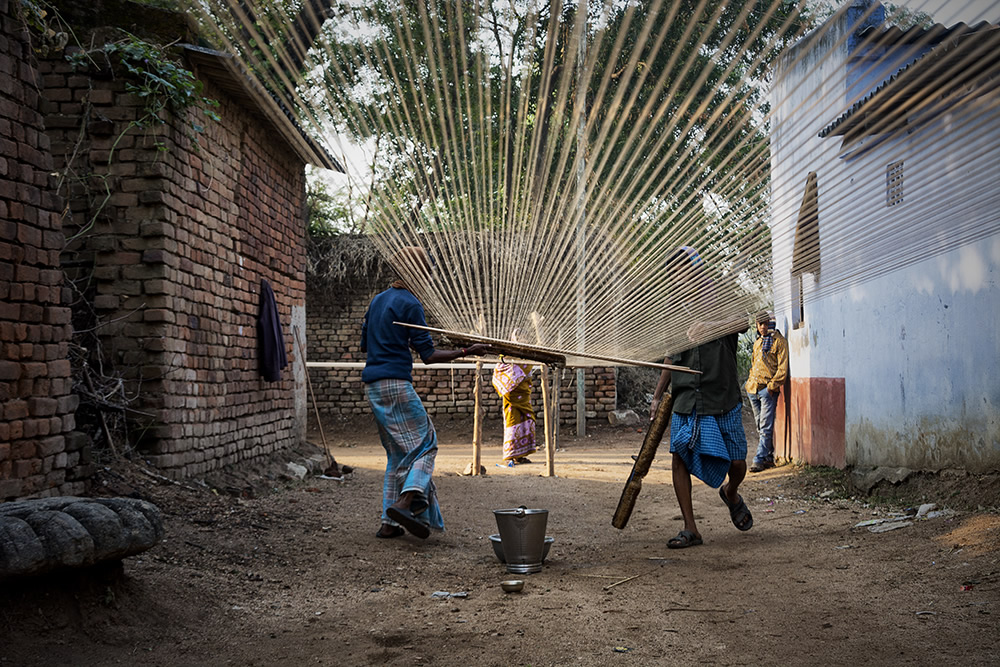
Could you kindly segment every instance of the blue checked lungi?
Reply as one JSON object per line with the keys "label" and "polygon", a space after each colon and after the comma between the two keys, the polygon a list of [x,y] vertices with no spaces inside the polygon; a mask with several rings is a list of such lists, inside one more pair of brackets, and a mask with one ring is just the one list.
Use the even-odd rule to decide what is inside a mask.
{"label": "blue checked lungi", "polygon": [[443,530],[444,526],[432,477],[437,450],[436,430],[410,381],[399,379],[382,379],[366,385],[366,393],[378,426],[380,438],[388,457],[383,488],[382,523],[398,525],[386,515],[387,508],[398,500],[402,492],[417,491],[421,496],[414,501],[410,509],[433,529]]}
{"label": "blue checked lungi", "polygon": [[714,488],[720,487],[726,478],[732,461],[745,460],[747,453],[747,444],[742,424],[742,405],[737,405],[734,409],[723,415],[698,417],[693,410],[691,415],[671,414],[670,451],[679,455],[691,474]]}

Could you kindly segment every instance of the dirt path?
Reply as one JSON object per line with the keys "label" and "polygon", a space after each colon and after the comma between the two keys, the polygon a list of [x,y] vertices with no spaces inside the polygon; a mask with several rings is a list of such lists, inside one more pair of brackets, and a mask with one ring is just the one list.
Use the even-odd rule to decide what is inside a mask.
{"label": "dirt path", "polygon": [[[650,665],[697,662],[723,665],[936,664],[990,665],[1000,663],[1000,517],[994,512],[961,513],[878,534],[854,525],[887,514],[828,487],[828,478],[785,467],[750,476],[742,490],[756,521],[751,532],[737,532],[715,490],[696,482],[694,501],[705,545],[685,550],[667,550],[665,541],[681,527],[664,455],[649,473],[628,527],[620,532],[609,524],[642,433],[601,428],[584,440],[564,435],[555,478],[542,478],[542,462],[511,469],[496,467],[499,447],[486,451],[487,477],[469,478],[457,474],[469,460],[468,425],[442,428],[436,479],[448,530],[423,542],[410,538],[376,540],[384,458],[373,427],[326,428],[338,461],[357,467],[353,477],[342,483],[310,478],[300,482],[247,476],[215,480],[209,486],[162,484],[133,470],[112,471],[107,477],[110,494],[138,493],[155,501],[166,514],[168,541],[116,570],[0,585],[0,665],[414,665]],[[547,509],[554,543],[542,573],[527,576],[524,592],[506,595],[497,584],[509,576],[494,556],[487,536],[498,531],[491,510],[522,505]],[[466,598],[432,599],[435,591],[468,593]],[[499,443],[499,433],[487,432],[487,443]]]}

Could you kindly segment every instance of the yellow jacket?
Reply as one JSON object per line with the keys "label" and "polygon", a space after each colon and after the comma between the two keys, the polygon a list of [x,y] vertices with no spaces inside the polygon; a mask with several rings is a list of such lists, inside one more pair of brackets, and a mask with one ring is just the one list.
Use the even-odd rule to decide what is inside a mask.
{"label": "yellow jacket", "polygon": [[788,348],[786,340],[779,331],[775,330],[772,333],[772,343],[770,349],[767,353],[763,353],[763,337],[758,337],[754,344],[751,370],[745,386],[746,390],[749,394],[755,394],[766,385],[769,391],[776,392],[780,390],[788,374]]}

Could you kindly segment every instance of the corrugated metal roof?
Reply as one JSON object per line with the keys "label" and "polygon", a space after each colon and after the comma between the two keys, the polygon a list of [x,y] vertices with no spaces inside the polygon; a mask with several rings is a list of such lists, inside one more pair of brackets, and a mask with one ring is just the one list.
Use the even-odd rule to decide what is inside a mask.
{"label": "corrugated metal roof", "polygon": [[230,54],[189,44],[183,44],[185,54],[201,73],[208,77],[229,96],[253,109],[268,120],[303,160],[309,164],[345,173],[344,167],[303,130],[290,111],[271,94],[250,78]]}
{"label": "corrugated metal roof", "polygon": [[928,29],[912,28],[904,31],[894,26],[882,32],[866,31],[866,45],[882,47],[907,46],[931,46],[930,51],[903,67],[863,98],[852,105],[818,134],[821,138],[876,127],[883,132],[895,127],[919,106],[914,104],[976,82],[984,77],[1000,75],[1000,28],[985,21],[972,26],[961,23],[950,28],[937,24]]}

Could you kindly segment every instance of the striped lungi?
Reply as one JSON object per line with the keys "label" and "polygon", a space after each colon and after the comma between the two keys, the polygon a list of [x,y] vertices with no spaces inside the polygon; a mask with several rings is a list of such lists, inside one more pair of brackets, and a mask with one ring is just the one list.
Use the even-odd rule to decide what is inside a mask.
{"label": "striped lungi", "polygon": [[689,415],[673,413],[671,417],[670,451],[679,455],[691,474],[714,488],[721,487],[733,461],[745,460],[747,453],[747,445],[742,423],[742,406],[738,404],[734,409],[722,415],[697,416],[694,411]]}
{"label": "striped lungi", "polygon": [[432,477],[438,447],[435,429],[420,399],[410,381],[399,379],[382,379],[366,385],[366,393],[378,426],[380,438],[387,455],[387,463],[383,487],[382,522],[392,525],[398,525],[386,515],[387,508],[398,500],[402,493],[413,491],[419,493],[410,510],[433,529],[443,530],[444,526]]}

